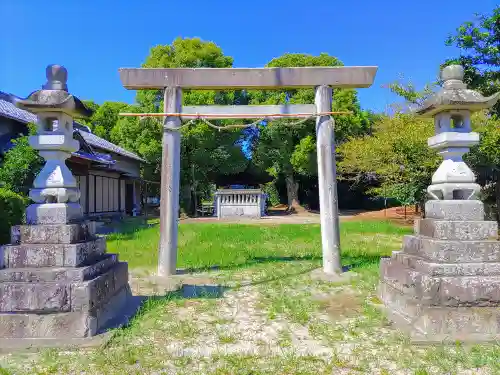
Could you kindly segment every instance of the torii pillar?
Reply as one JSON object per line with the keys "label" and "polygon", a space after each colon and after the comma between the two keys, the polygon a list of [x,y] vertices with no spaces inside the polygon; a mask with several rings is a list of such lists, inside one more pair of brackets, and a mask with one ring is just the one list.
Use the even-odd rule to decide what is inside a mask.
{"label": "torii pillar", "polygon": [[[366,88],[372,85],[378,67],[369,66],[365,67],[308,67],[286,68],[123,68],[119,70],[122,83],[125,88],[130,90],[159,89],[164,90],[164,113],[183,113],[182,102],[182,89],[197,90],[272,89],[276,90],[285,89],[316,88],[315,108],[317,113],[330,112],[332,107],[332,88]],[[166,116],[164,122],[161,183],[160,232],[160,241],[158,271],[158,276],[167,276],[176,274],[179,197],[180,159],[180,134],[178,130],[182,119],[178,116]],[[316,124],[317,138],[318,167],[323,261],[323,272],[328,275],[334,275],[342,272],[340,257],[339,220],[337,197],[335,158],[334,123],[330,116],[318,116]],[[252,107],[250,106],[228,106],[228,113],[241,112],[237,107]],[[280,106],[254,106],[276,111],[283,110]],[[253,108],[257,114],[266,111]]]}

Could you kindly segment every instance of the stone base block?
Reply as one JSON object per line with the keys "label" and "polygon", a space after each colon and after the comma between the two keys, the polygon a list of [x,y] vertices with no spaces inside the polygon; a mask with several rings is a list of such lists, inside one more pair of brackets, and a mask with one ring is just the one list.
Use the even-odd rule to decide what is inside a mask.
{"label": "stone base block", "polygon": [[88,221],[84,221],[79,223],[69,224],[27,225],[23,225],[12,227],[11,236],[11,244],[17,244],[21,243],[26,244],[67,244],[87,241],[95,238],[96,230],[95,222]]}
{"label": "stone base block", "polygon": [[87,264],[102,257],[106,249],[105,237],[96,237],[95,239],[85,242],[70,244],[32,244],[6,245],[2,247],[4,263],[6,267],[11,268],[41,267],[75,267]]}
{"label": "stone base block", "polygon": [[425,203],[425,217],[435,219],[441,220],[464,221],[483,221],[485,216],[484,205],[480,200],[430,200]]}
{"label": "stone base block", "polygon": [[411,235],[406,235],[403,239],[403,253],[410,254],[421,257],[433,262],[444,263],[462,263],[485,262],[500,262],[500,242],[492,240],[457,241],[443,240],[426,237]]}
{"label": "stone base block", "polygon": [[496,240],[498,236],[498,223],[495,221],[456,221],[429,219],[420,219],[415,221],[415,234],[445,240],[471,241],[484,240]]}
{"label": "stone base block", "polygon": [[45,204],[31,204],[26,210],[26,222],[31,225],[40,224],[66,224],[82,220],[83,216],[83,212],[79,203],[47,203]]}
{"label": "stone base block", "polygon": [[56,267],[34,268],[8,268],[0,270],[0,283],[9,282],[23,282],[27,283],[50,282],[79,282],[89,280],[94,278],[106,271],[116,264],[119,257],[115,254],[104,254],[102,258],[94,264],[87,266],[75,268],[71,267]]}
{"label": "stone base block", "polygon": [[440,276],[444,277],[461,276],[500,276],[500,261],[496,262],[483,262],[461,263],[442,263],[432,262],[420,257],[402,252],[393,252],[393,257],[399,262],[405,266],[414,270],[428,275],[434,277]]}
{"label": "stone base block", "polygon": [[500,307],[500,275],[486,276],[430,276],[429,274],[407,267],[395,258],[390,259],[383,259],[381,262],[381,272],[382,282],[411,298],[418,300],[420,305],[427,306],[458,307],[470,306],[470,307],[493,306]]}
{"label": "stone base block", "polygon": [[115,263],[110,269],[91,280],[74,282],[66,280],[51,282],[6,282],[0,283],[0,312],[20,313],[24,312],[42,314],[81,311],[86,312],[98,309],[105,304],[107,300],[120,290],[128,285],[128,263]]}
{"label": "stone base block", "polygon": [[388,316],[395,327],[410,335],[410,339],[414,342],[419,343],[454,342],[458,341],[465,342],[493,342],[500,339],[500,310],[499,306],[491,307],[449,307],[437,306],[433,307],[420,304],[418,300],[404,294],[385,283],[381,283],[379,292],[381,300],[384,302]]}
{"label": "stone base block", "polygon": [[[6,353],[33,352],[41,349],[54,348],[68,350],[84,348],[96,348],[101,347],[107,343],[113,336],[111,329],[117,328],[126,325],[140,307],[144,300],[144,297],[135,297],[125,294],[126,300],[123,304],[121,309],[117,306],[110,306],[107,304],[110,308],[109,312],[112,317],[107,320],[98,330],[96,335],[92,336],[78,337],[34,337],[0,338],[0,353]],[[101,315],[101,322],[106,318]],[[118,299],[114,302],[120,302]]]}
{"label": "stone base block", "polygon": [[131,303],[131,296],[128,284],[116,292],[113,296],[100,306],[89,311],[77,311],[48,314],[20,313],[6,313],[0,314],[0,337],[8,339],[19,339],[23,338],[34,339],[62,339],[81,338],[93,336],[101,332],[109,327],[108,323],[115,320],[125,312],[131,310],[127,308],[127,304]]}

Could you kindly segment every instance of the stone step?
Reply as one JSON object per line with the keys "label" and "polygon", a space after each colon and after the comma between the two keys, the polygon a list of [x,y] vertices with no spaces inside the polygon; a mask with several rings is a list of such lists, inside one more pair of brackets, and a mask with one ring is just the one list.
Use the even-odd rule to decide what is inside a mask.
{"label": "stone step", "polygon": [[402,264],[396,257],[391,258],[382,258],[380,264],[380,273],[381,281],[390,285],[394,288],[409,295],[415,296],[419,294],[416,290],[420,288],[422,281],[421,281],[423,274]]}
{"label": "stone step", "polygon": [[83,311],[89,311],[100,306],[119,290],[128,284],[128,264],[123,263],[116,263],[105,272],[90,280],[77,282],[54,281],[50,282],[6,282],[0,283],[0,312],[28,312],[44,314],[58,312]]}
{"label": "stone step", "polygon": [[83,310],[77,311],[48,314],[22,313],[0,313],[0,337],[5,339],[10,338],[16,338],[20,339],[25,338],[74,338],[94,336],[98,333],[105,327],[107,323],[119,316],[132,299],[128,285],[125,286],[115,292],[107,301],[99,306],[88,311]]}
{"label": "stone step", "polygon": [[445,341],[449,342],[462,341],[494,341],[500,339],[500,310],[499,306],[485,307],[462,307],[430,306],[422,305],[418,300],[399,291],[382,282],[379,288],[379,295],[386,307],[388,317],[394,324],[398,328],[409,334],[412,341],[427,342],[440,342]]}
{"label": "stone step", "polygon": [[91,221],[84,221],[84,222],[72,224],[21,225],[12,227],[11,236],[11,244],[29,244],[69,244],[87,241],[95,237],[96,232],[95,223]]}
{"label": "stone step", "polygon": [[32,268],[7,268],[0,270],[0,283],[5,282],[75,282],[88,280],[96,277],[118,262],[118,254],[105,254],[95,263],[87,266],[79,267],[54,267]]}
{"label": "stone step", "polygon": [[495,276],[500,275],[500,262],[481,262],[459,263],[440,263],[432,262],[424,258],[414,255],[401,252],[394,252],[393,257],[407,267],[431,276]]}
{"label": "stone step", "polygon": [[403,252],[409,254],[416,255],[434,262],[443,263],[460,263],[483,262],[500,262],[500,241],[492,240],[457,241],[433,239],[428,237],[412,235],[406,235],[403,239]]}
{"label": "stone step", "polygon": [[32,244],[6,245],[0,248],[0,252],[3,252],[3,258],[5,267],[10,268],[44,267],[75,267],[89,264],[103,255],[106,249],[106,242],[104,237],[96,237],[95,239],[85,242],[70,244]]}
{"label": "stone step", "polygon": [[484,206],[483,202],[476,200],[428,200],[425,204],[425,218],[460,221],[483,221],[485,216]]}
{"label": "stone step", "polygon": [[427,218],[425,219],[419,219],[415,220],[415,234],[433,238],[445,240],[473,241],[482,240],[496,240],[498,237],[498,223],[495,221],[460,221],[440,220]]}
{"label": "stone step", "polygon": [[393,257],[392,259],[383,259],[381,262],[381,282],[388,285],[409,297],[418,299],[419,303],[426,306],[436,306],[457,307],[472,306],[476,307],[481,306],[497,306],[500,310],[500,275],[494,276],[454,276],[442,277],[438,276],[434,277],[407,267]]}

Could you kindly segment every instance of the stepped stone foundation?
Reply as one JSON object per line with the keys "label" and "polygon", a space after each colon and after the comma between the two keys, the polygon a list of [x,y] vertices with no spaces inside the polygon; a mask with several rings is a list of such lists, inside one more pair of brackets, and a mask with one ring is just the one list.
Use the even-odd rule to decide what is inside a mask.
{"label": "stepped stone foundation", "polygon": [[106,244],[104,238],[96,236],[93,223],[83,222],[70,224],[49,224],[21,226],[13,229],[12,244],[2,247],[4,268],[0,272],[0,338],[81,338],[95,335],[124,308],[130,295],[127,263],[119,262],[117,255],[104,253]]}
{"label": "stepped stone foundation", "polygon": [[476,213],[464,214],[465,219],[459,220],[460,214],[454,205],[452,210],[446,211],[451,203],[447,201],[431,201],[426,203],[426,215],[440,219],[428,218],[417,220],[415,224],[415,234],[404,237],[402,250],[394,252],[391,258],[381,259],[381,270],[380,296],[386,307],[389,317],[397,327],[409,333],[412,340],[437,342],[444,341],[491,341],[500,339],[500,243],[497,239],[498,223],[479,220],[477,212],[482,212],[482,202],[473,201]]}

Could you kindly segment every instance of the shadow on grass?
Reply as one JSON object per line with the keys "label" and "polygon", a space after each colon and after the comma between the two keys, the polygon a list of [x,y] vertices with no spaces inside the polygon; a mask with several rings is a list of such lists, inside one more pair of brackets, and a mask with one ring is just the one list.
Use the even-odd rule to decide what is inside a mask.
{"label": "shadow on grass", "polygon": [[248,258],[245,262],[241,263],[228,264],[223,266],[215,265],[211,266],[193,267],[178,270],[176,274],[187,274],[211,271],[227,270],[240,269],[260,264],[286,262],[301,261],[320,260],[321,257],[310,255],[304,256],[278,257],[271,256],[269,257],[252,257]]}
{"label": "shadow on grass", "polygon": [[[211,271],[217,271],[239,269],[261,264],[272,263],[307,261],[321,261],[322,257],[314,255],[308,255],[304,256],[280,256],[258,257],[252,257],[241,263],[236,263],[223,266],[216,265],[197,267],[192,267],[178,270],[177,274],[181,275]],[[378,263],[383,256],[381,255],[366,255],[354,256],[344,255],[342,259],[345,265],[343,267],[349,270],[373,264]]]}
{"label": "shadow on grass", "polygon": [[114,240],[118,239],[123,240],[129,240],[134,238],[137,233],[150,228],[159,226],[159,222],[151,223],[145,223],[147,222],[136,220],[138,221],[118,223],[110,227],[112,228],[106,227],[100,230],[100,234],[106,235],[108,240]]}
{"label": "shadow on grass", "polygon": [[133,329],[137,326],[139,321],[156,310],[161,309],[165,304],[173,302],[194,299],[202,300],[222,298],[226,290],[231,288],[221,285],[198,285],[184,284],[177,290],[169,292],[164,295],[157,295],[147,296],[143,295],[131,296],[129,301],[125,307],[122,315],[125,315],[125,311],[129,311],[126,321],[120,317],[122,323],[114,322],[107,324],[103,331],[109,330],[113,330],[112,337],[103,345],[103,349],[108,347],[123,338]]}

